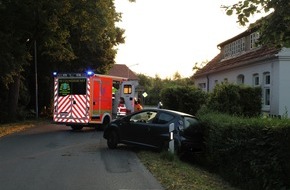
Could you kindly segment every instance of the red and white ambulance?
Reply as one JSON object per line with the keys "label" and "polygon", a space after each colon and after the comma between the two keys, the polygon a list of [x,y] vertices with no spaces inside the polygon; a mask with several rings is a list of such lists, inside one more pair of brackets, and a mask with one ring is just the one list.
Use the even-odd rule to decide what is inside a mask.
{"label": "red and white ambulance", "polygon": [[102,128],[110,122],[117,114],[119,101],[122,96],[125,99],[126,113],[134,112],[134,99],[139,95],[135,92],[135,88],[138,83],[137,81],[131,81],[126,78],[105,75],[95,74],[91,72],[85,73],[54,73],[54,101],[53,120],[57,123],[65,124],[75,130],[81,130],[84,126],[91,127]]}

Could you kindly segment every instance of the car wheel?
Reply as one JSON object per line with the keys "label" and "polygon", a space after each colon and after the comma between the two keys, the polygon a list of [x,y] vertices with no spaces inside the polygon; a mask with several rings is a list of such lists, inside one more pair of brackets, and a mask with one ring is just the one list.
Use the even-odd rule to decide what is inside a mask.
{"label": "car wheel", "polygon": [[110,131],[110,132],[107,139],[107,144],[110,149],[115,149],[117,147],[118,141],[118,136],[115,130],[114,130]]}

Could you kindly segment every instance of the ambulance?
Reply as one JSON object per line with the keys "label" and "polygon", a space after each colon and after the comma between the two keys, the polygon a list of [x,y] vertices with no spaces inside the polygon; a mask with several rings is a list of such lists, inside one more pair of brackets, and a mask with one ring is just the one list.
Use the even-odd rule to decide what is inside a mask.
{"label": "ambulance", "polygon": [[64,124],[71,127],[74,130],[80,130],[84,127],[94,127],[98,129],[102,129],[118,115],[118,105],[121,97],[125,100],[126,114],[134,112],[134,100],[138,95],[134,88],[138,85],[138,81],[131,81],[127,78],[105,75],[95,74],[91,71],[84,73],[53,73],[54,77],[54,98],[53,121],[56,123]]}

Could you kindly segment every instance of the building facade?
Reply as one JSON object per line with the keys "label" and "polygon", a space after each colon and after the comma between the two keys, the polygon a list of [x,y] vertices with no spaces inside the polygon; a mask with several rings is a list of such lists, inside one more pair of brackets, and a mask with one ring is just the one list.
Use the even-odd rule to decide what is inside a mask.
{"label": "building facade", "polygon": [[285,116],[290,117],[290,48],[279,48],[258,46],[256,42],[259,36],[259,32],[252,30],[248,30],[218,45],[220,53],[206,65],[194,74],[195,84],[197,87],[202,89],[207,92],[211,92],[217,84],[226,83],[241,84],[256,87],[262,87],[262,112],[274,116],[280,117]]}

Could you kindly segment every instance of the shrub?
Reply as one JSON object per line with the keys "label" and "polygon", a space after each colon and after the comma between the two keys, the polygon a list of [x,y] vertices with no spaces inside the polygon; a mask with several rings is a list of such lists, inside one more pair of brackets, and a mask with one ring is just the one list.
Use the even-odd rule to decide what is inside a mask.
{"label": "shrub", "polygon": [[240,101],[239,104],[242,110],[241,115],[246,116],[252,117],[253,116],[259,116],[261,112],[262,105],[261,100],[262,102],[262,89],[259,87],[252,88],[254,87],[252,87],[240,86],[239,93],[240,97]]}
{"label": "shrub", "polygon": [[206,100],[206,93],[202,91],[201,90],[191,86],[175,86],[173,87],[169,87],[162,90],[161,95],[164,108],[169,109],[176,110],[195,115],[202,105],[205,104]]}
{"label": "shrub", "polygon": [[211,93],[207,104],[210,109],[218,111],[223,113],[227,113],[232,115],[255,116],[259,115],[261,111],[261,88],[255,88],[238,85],[232,84],[218,84],[214,89],[212,93]]}
{"label": "shrub", "polygon": [[198,116],[203,123],[205,128],[206,154],[206,160],[209,167],[217,172],[231,183],[244,189],[290,189],[290,163],[288,162],[290,158],[290,121],[285,119],[281,120],[277,119],[245,118],[231,116],[224,114],[206,112],[203,109],[203,112],[199,112]]}

